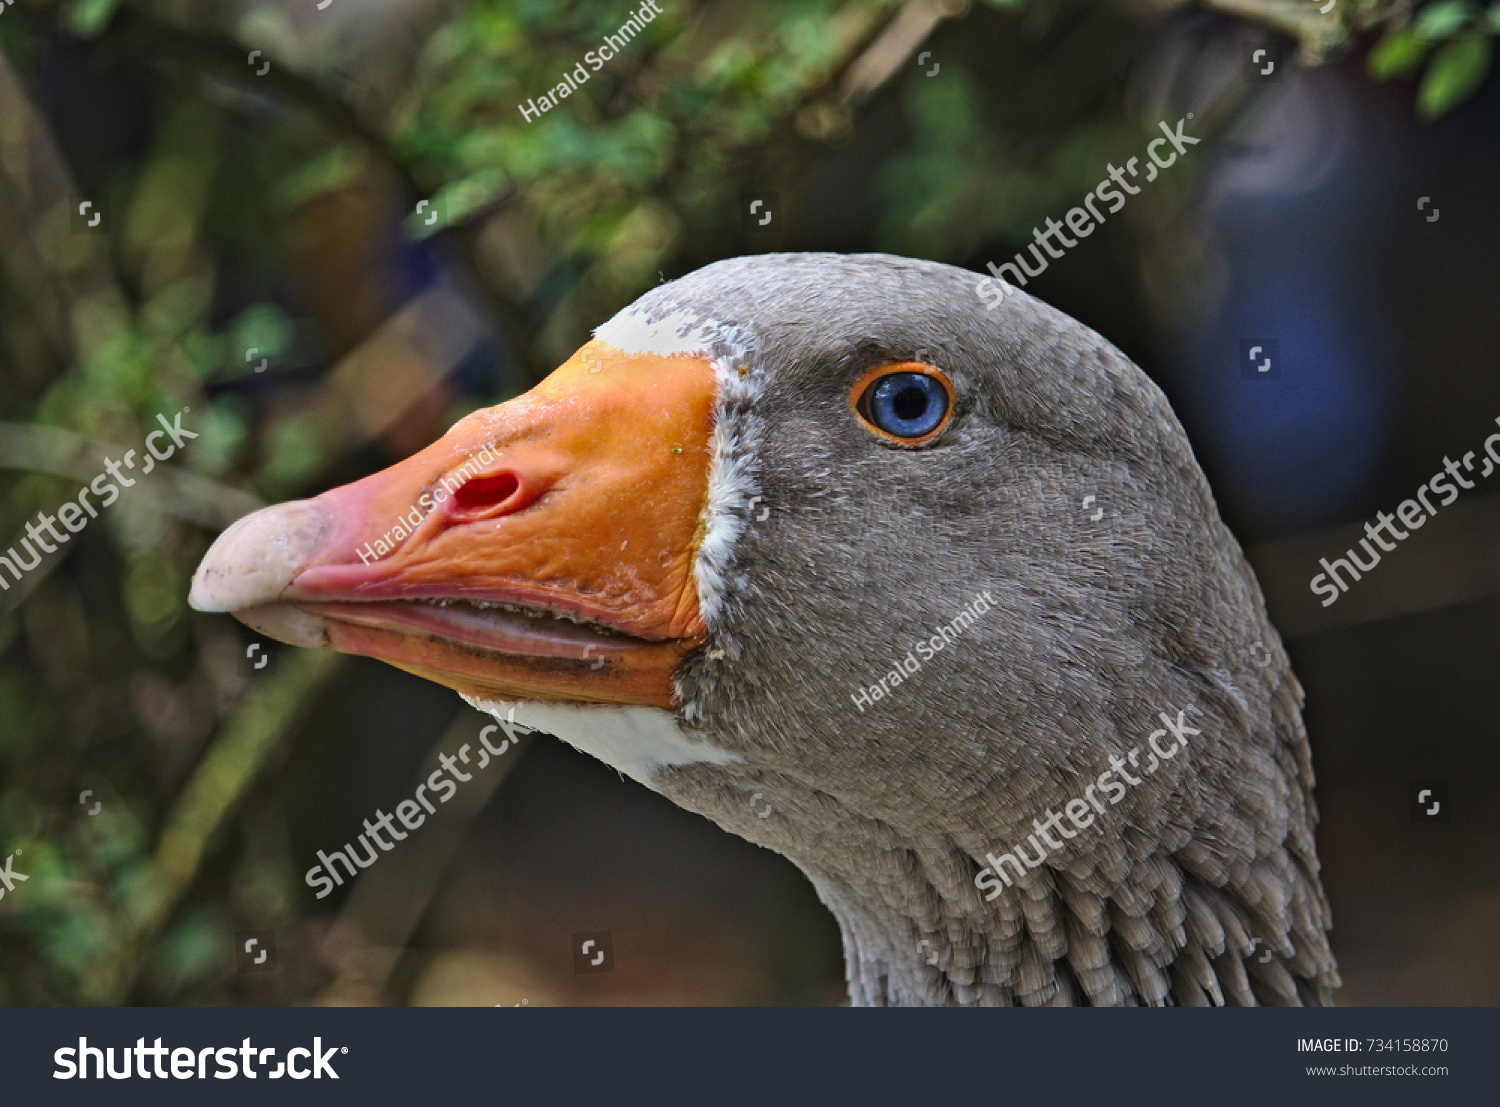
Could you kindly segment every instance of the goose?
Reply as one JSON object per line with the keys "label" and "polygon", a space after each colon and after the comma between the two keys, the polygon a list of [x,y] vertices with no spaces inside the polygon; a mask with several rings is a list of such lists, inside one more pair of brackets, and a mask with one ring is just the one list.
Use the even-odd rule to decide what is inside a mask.
{"label": "goose", "polygon": [[1299,686],[1242,550],[1222,520],[1181,425],[1155,383],[1099,334],[1032,296],[953,266],[887,255],[783,254],[724,259],[643,294],[529,393],[465,417],[428,448],[364,480],[242,517],[215,540],[194,576],[189,601],[286,643],[376,657],[452,688],[477,709],[554,735],[688,809],[794,862],[839,922],[852,1005],[1327,1005],[1339,983],[1314,840],[1313,774]]}

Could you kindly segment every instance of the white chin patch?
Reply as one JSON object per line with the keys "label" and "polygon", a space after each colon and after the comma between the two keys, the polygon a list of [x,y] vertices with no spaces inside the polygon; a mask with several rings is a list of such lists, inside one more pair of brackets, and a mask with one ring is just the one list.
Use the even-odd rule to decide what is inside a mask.
{"label": "white chin patch", "polygon": [[602,761],[649,788],[657,790],[652,780],[662,768],[694,764],[729,764],[743,761],[740,755],[689,739],[680,729],[672,712],[652,707],[612,705],[569,705],[539,702],[496,702],[463,696],[470,705],[489,715],[557,736],[580,751]]}

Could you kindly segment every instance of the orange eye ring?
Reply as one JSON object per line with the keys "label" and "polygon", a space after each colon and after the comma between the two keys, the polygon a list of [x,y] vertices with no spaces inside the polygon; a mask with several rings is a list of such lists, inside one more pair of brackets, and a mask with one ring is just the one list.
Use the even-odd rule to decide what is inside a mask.
{"label": "orange eye ring", "polygon": [[[848,395],[849,408],[869,431],[887,443],[904,448],[915,448],[926,444],[942,434],[951,421],[955,404],[955,393],[951,382],[945,373],[931,365],[918,362],[884,363],[871,368],[861,375],[852,386]],[[893,433],[875,424],[870,407],[872,395],[879,380],[896,374],[916,374],[936,382],[946,397],[946,406],[937,425],[920,435],[908,437]]]}

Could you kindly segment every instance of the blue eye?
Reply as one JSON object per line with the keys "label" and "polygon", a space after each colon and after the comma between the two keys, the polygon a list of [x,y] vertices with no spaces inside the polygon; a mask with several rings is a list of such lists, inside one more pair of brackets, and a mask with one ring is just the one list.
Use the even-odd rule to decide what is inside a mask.
{"label": "blue eye", "polygon": [[903,371],[890,373],[876,378],[866,390],[861,400],[862,412],[875,427],[894,437],[910,440],[925,438],[942,426],[949,412],[950,402],[948,391],[936,377],[924,373]]}

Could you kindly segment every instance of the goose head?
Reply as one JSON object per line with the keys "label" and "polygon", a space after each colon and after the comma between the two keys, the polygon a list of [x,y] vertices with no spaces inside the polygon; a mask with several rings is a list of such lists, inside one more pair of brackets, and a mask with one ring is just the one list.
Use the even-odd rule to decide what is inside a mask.
{"label": "goose head", "polygon": [[246,516],[218,538],[195,575],[190,601],[289,643],[374,656],[452,687],[476,707],[553,734],[718,825],[786,856],[806,874],[841,926],[851,998],[857,1004],[1288,1004],[1328,1002],[1337,982],[1313,838],[1312,772],[1298,685],[1239,546],[1224,525],[1178,420],[1147,375],[1093,331],[1019,290],[997,300],[967,270],[881,255],[772,254],[721,261],[641,296],[531,393],[463,419],[428,449],[363,481]]}

